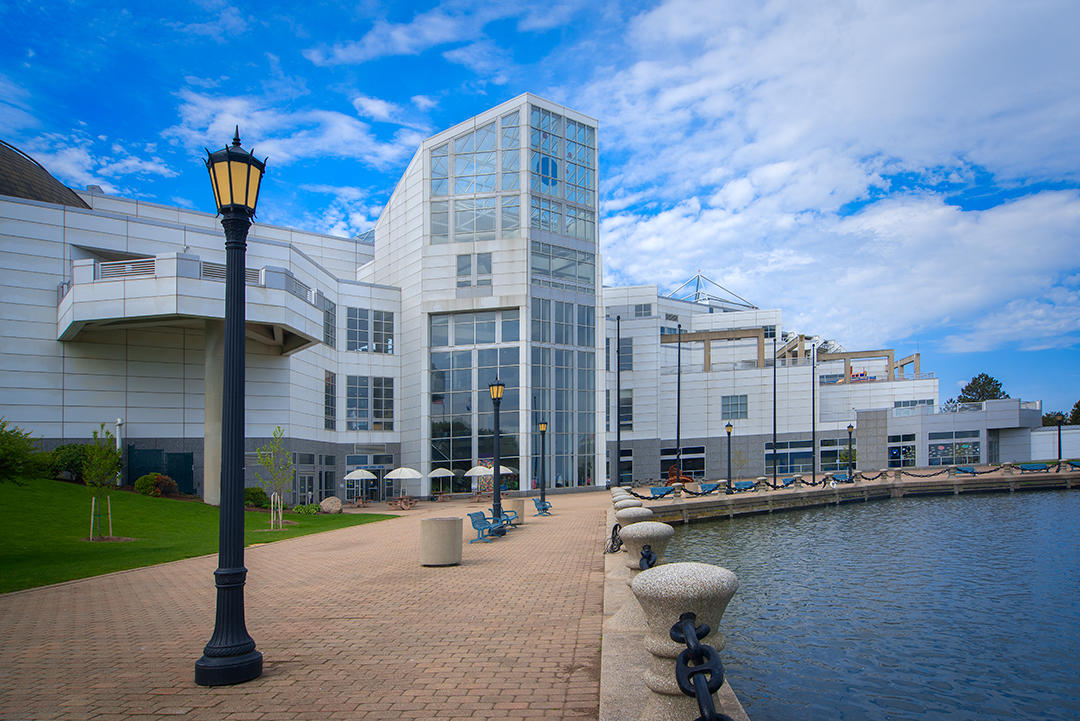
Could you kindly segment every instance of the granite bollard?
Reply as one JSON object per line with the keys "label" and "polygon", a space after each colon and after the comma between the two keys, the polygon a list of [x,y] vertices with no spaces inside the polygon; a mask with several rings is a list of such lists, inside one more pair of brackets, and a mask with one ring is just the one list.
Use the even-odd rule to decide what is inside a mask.
{"label": "granite bollard", "polygon": [[623,508],[615,513],[616,520],[624,528],[632,524],[651,520],[654,515],[653,510],[643,507]]}
{"label": "granite bollard", "polygon": [[645,545],[649,545],[650,549],[657,559],[657,564],[661,561],[667,546],[674,534],[674,529],[668,524],[645,520],[621,528],[620,534],[627,552],[626,565],[631,571],[631,579],[636,572],[640,572],[640,562],[642,550]]}
{"label": "granite bollard", "polygon": [[[671,640],[669,632],[682,613],[696,613],[696,624],[708,624],[711,632],[700,641],[720,651],[725,645],[724,635],[718,631],[724,611],[739,585],[735,574],[724,568],[707,564],[688,562],[660,565],[639,573],[631,583],[631,588],[645,615],[648,626],[643,645],[650,656],[644,679],[652,693],[640,717],[639,721],[683,721],[701,715],[695,698],[684,695],[679,689],[675,675],[676,659],[686,647]],[[715,693],[712,700],[720,708]]]}
{"label": "granite bollard", "polygon": [[635,499],[623,499],[625,500],[616,501],[614,505],[616,512],[627,508],[638,507],[642,507],[643,505],[642,501]]}

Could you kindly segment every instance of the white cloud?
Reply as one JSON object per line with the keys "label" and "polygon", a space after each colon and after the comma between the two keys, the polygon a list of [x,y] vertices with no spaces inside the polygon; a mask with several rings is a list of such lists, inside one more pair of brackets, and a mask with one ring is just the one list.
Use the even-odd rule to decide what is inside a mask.
{"label": "white cloud", "polygon": [[230,38],[245,32],[248,27],[248,20],[233,6],[226,5],[212,10],[213,19],[200,23],[166,23],[181,32],[187,34],[209,37],[222,44],[228,42]]}
{"label": "white cloud", "polygon": [[401,110],[400,106],[385,100],[378,98],[361,95],[354,98],[352,102],[358,113],[363,117],[367,117],[377,121],[390,121],[400,114]]}
{"label": "white cloud", "polygon": [[411,97],[411,101],[417,109],[423,112],[433,109],[438,105],[438,101],[435,99],[425,95],[416,95]]}
{"label": "white cloud", "polygon": [[[1078,8],[1061,2],[1030,6],[926,3],[810,5],[792,2],[758,4],[672,0],[632,19],[623,56],[606,57],[590,82],[562,91],[565,100],[602,120],[601,139],[606,161],[603,233],[606,279],[674,286],[699,269],[758,304],[785,308],[787,322],[859,347],[970,325],[1011,303],[1032,312],[1046,305],[1028,334],[1002,331],[986,343],[1056,343],[1077,333],[1059,328],[1071,306],[1052,293],[1080,264],[1080,198],[1076,192],[1041,192],[982,211],[963,211],[944,202],[945,190],[897,194],[888,176],[908,173],[922,189],[941,182],[970,183],[978,170],[989,171],[1004,186],[1079,179],[1080,137],[1074,131],[1080,116],[1080,49],[1065,37]],[[970,334],[957,332],[949,347],[957,348]]]}
{"label": "white cloud", "polygon": [[372,132],[368,124],[356,118],[339,112],[317,109],[307,109],[290,112],[274,106],[271,100],[248,96],[212,96],[185,89],[180,92],[180,123],[166,130],[164,136],[192,148],[217,147],[232,137],[234,126],[240,125],[242,140],[249,139],[245,146],[260,155],[270,156],[275,164],[284,165],[303,159],[319,157],[331,157],[357,160],[380,170],[387,170],[413,152],[416,146],[416,130],[399,129],[391,142],[380,141]]}
{"label": "white cloud", "polygon": [[462,65],[470,69],[484,80],[496,84],[505,84],[508,80],[507,72],[513,67],[509,54],[490,40],[483,40],[468,45],[444,52],[442,56],[451,62]]}

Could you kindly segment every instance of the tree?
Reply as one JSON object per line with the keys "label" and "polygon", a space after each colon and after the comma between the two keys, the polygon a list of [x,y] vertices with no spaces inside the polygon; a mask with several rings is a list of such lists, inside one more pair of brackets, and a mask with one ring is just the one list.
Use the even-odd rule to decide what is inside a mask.
{"label": "tree", "polygon": [[1060,411],[1049,411],[1051,412],[1044,413],[1042,417],[1042,425],[1045,427],[1068,423],[1064,413]]}
{"label": "tree", "polygon": [[1071,409],[1067,422],[1070,425],[1080,425],[1080,400],[1078,400]]}
{"label": "tree", "polygon": [[9,426],[5,419],[0,418],[0,483],[11,481],[17,483],[20,478],[35,476],[44,470],[42,461],[43,455],[38,452],[37,441],[31,437],[31,432],[14,425]]}
{"label": "tree", "polygon": [[1000,381],[985,373],[980,373],[972,378],[970,382],[964,386],[956,400],[960,403],[970,403],[1011,397],[1004,390]]}
{"label": "tree", "polygon": [[116,484],[121,465],[121,452],[116,446],[115,436],[102,423],[99,429],[93,432],[93,442],[86,446],[86,453],[82,471],[83,477],[91,497],[91,540],[99,540],[103,538],[101,520],[103,501],[109,504],[109,524],[111,536],[111,503],[108,498],[109,493]]}
{"label": "tree", "polygon": [[[265,475],[256,468],[256,477],[259,483],[271,497],[271,529],[276,517],[281,528],[281,503],[285,494],[291,487],[293,480],[293,468],[291,454],[284,446],[282,440],[284,433],[283,427],[277,426],[274,431],[272,440],[267,444],[257,449],[258,461],[265,471]],[[274,497],[275,493],[277,496],[276,503]]]}

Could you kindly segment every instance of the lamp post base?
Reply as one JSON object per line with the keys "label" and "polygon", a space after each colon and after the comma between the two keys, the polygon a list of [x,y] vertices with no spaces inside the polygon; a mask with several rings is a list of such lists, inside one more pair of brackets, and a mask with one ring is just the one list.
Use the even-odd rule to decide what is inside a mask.
{"label": "lamp post base", "polygon": [[212,657],[204,656],[195,663],[195,682],[202,686],[219,686],[239,684],[259,677],[262,673],[263,657],[260,651],[252,651],[238,656],[220,657]]}

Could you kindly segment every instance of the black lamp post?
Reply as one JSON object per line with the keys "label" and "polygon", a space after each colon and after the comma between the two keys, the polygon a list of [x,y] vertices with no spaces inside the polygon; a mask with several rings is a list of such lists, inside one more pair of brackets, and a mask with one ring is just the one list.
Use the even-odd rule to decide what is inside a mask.
{"label": "black lamp post", "polygon": [[677,327],[678,338],[677,347],[677,393],[676,426],[676,454],[678,473],[678,482],[682,482],[681,434],[681,327],[681,322]]}
{"label": "black lamp post", "polygon": [[493,454],[494,476],[493,501],[493,519],[497,521],[502,518],[501,495],[501,470],[500,447],[500,407],[506,385],[497,379],[489,385],[489,392],[494,408],[494,435]]}
{"label": "black lamp post", "polygon": [[221,488],[219,518],[219,563],[214,575],[217,595],[215,628],[202,656],[195,664],[195,683],[206,686],[219,686],[245,682],[262,675],[262,656],[246,629],[243,591],[247,570],[244,566],[243,517],[245,410],[245,269],[246,237],[254,215],[265,164],[241,147],[237,129],[231,146],[209,154],[206,162],[226,239],[225,339],[222,415]]}
{"label": "black lamp post", "polygon": [[854,429],[853,425],[849,423],[847,430],[849,436],[848,449],[848,479],[849,481],[853,480],[853,469],[854,463],[852,447],[852,437]]}
{"label": "black lamp post", "polygon": [[729,494],[733,493],[732,480],[731,449],[731,440],[733,429],[733,424],[729,420],[725,427],[727,434],[727,493]]}
{"label": "black lamp post", "polygon": [[546,421],[540,421],[538,426],[541,437],[540,462],[540,496],[541,506],[545,503],[546,499],[545,490],[546,483],[545,466],[545,445],[546,433],[548,425]]}

